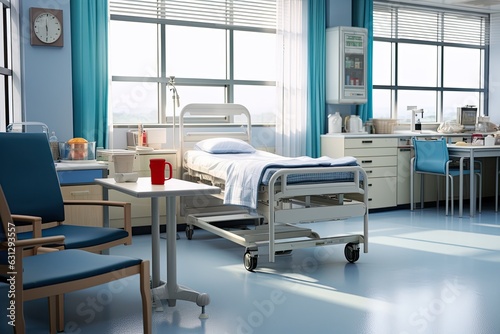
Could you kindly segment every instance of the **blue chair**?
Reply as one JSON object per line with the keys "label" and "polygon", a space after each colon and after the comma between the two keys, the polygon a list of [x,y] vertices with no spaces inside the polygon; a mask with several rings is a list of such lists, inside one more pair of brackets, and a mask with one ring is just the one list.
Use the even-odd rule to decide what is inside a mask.
{"label": "blue chair", "polygon": [[[152,305],[149,284],[149,261],[121,256],[103,255],[81,250],[59,250],[52,248],[44,248],[43,245],[53,245],[64,242],[63,236],[17,240],[17,234],[15,230],[11,213],[1,186],[0,187],[0,278],[15,278],[8,281],[11,286],[9,290],[14,292],[8,299],[15,304],[15,327],[13,327],[15,333],[26,333],[23,303],[25,301],[43,298],[48,298],[49,303],[50,333],[64,330],[64,294],[75,291],[84,289],[138,274],[140,275],[140,291],[142,302],[143,328],[144,333],[151,333],[152,319],[151,311]],[[25,220],[40,228],[41,221],[40,217],[32,217],[24,216]],[[34,250],[34,255],[25,257],[22,250],[26,247]],[[8,296],[4,295],[2,299]]]}
{"label": "blue chair", "polygon": [[[454,165],[449,157],[446,140],[443,138],[436,140],[418,140],[414,137],[412,140],[414,151],[414,156],[411,160],[411,171],[410,186],[411,210],[414,211],[414,174],[422,174],[421,183],[421,207],[423,207],[423,197],[424,191],[423,187],[424,181],[424,174],[429,174],[438,176],[443,176],[446,178],[445,187],[446,191],[445,202],[445,214],[448,215],[448,201],[451,200],[451,215],[453,215],[453,177],[460,177],[459,187],[460,201],[463,197],[463,176],[471,174],[469,168],[464,167],[464,160],[462,157],[458,162],[458,166]],[[481,167],[474,170],[478,180],[478,187],[474,187],[479,191],[479,212],[481,211],[482,195],[482,186]],[[438,204],[439,202],[439,194],[438,196]]]}
{"label": "blue chair", "polygon": [[[42,221],[41,231],[27,227],[27,231],[18,235],[18,239],[22,240],[34,237],[64,235],[64,249],[81,249],[97,253],[102,252],[114,246],[122,244],[130,245],[132,241],[131,220],[131,203],[98,200],[64,201],[62,197],[59,181],[47,136],[42,133],[0,133],[0,152],[1,156],[0,171],[0,183],[3,189],[11,211],[17,223],[23,223],[16,215],[24,215],[41,217]],[[115,206],[123,209],[124,224],[122,228],[109,228],[89,226],[80,226],[65,224],[65,205],[80,205]]]}

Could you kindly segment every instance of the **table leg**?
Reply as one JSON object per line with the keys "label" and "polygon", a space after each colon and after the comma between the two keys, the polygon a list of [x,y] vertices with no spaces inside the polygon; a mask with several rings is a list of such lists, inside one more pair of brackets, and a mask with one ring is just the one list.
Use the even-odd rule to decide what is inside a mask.
{"label": "table leg", "polygon": [[152,286],[153,288],[157,287],[161,284],[160,279],[160,226],[159,219],[160,221],[159,205],[159,199],[156,197],[151,197],[151,212],[152,226],[151,230],[152,236]]}
{"label": "table leg", "polygon": [[499,166],[499,159],[500,157],[497,156],[496,159],[495,180],[495,212],[499,211],[498,210],[498,190]]}
{"label": "table leg", "polygon": [[[464,160],[463,156],[460,160],[460,164],[459,187],[459,217],[460,219],[463,215],[463,177],[463,158]],[[450,197],[453,202],[453,198],[454,194],[450,194],[452,195]]]}
{"label": "table leg", "polygon": [[[176,196],[168,196],[166,199],[167,221],[166,226],[166,238],[167,248],[166,264],[167,272],[167,284],[154,289],[154,293],[162,299],[167,299],[168,305],[171,306],[176,306],[176,300],[183,300],[195,302],[198,306],[202,307],[202,312],[199,318],[207,318],[205,311],[205,306],[209,304],[210,300],[209,295],[205,293],[200,293],[185,287],[179,286],[177,282],[176,257],[176,230],[177,226],[176,221]],[[158,241],[159,239],[159,227],[158,229]]]}
{"label": "table leg", "polygon": [[473,150],[470,150],[470,162],[469,160],[470,166],[470,176],[469,174],[470,180],[470,217],[474,217],[475,213],[475,206],[476,202],[475,191],[475,176],[474,169],[475,171],[474,162],[474,155]]}
{"label": "table leg", "polygon": [[[177,279],[176,264],[176,232],[177,234],[176,225],[177,225],[175,211],[176,213],[175,202],[175,197],[170,196],[166,198],[166,208],[167,214],[166,231],[167,235],[166,239],[167,247],[167,262],[166,266],[167,270],[167,286],[168,296],[174,297],[178,289]],[[175,298],[168,300],[169,306],[175,306],[176,302]]]}
{"label": "table leg", "polygon": [[[109,228],[110,224],[109,207],[105,205],[102,210],[103,210],[103,227],[105,228]],[[103,200],[109,200],[109,193],[108,188],[102,186],[102,190]],[[100,252],[104,255],[108,255],[110,254],[110,250],[109,249],[105,249]]]}

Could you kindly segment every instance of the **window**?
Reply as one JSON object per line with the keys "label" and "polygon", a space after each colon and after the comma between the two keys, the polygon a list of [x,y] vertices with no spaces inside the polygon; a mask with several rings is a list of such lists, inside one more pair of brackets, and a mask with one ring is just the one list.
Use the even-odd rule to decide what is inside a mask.
{"label": "window", "polygon": [[[258,0],[250,2],[242,0],[217,0],[213,1],[193,0],[110,0],[110,72],[112,76],[110,101],[114,124],[161,123],[172,122],[172,116],[177,116],[184,105],[191,103],[241,103],[249,109],[253,123],[275,123],[274,113],[276,82],[276,5],[275,0]],[[173,76],[180,102],[178,106],[168,83]]]}
{"label": "window", "polygon": [[11,34],[10,1],[2,0],[0,3],[2,10],[0,17],[0,29],[2,42],[0,45],[0,88],[3,92],[2,97],[0,97],[0,131],[5,131],[7,124],[13,122],[13,110],[12,106],[13,100],[12,67],[11,48]]}
{"label": "window", "polygon": [[487,115],[488,111],[485,104],[486,84],[485,74],[488,70],[489,14],[464,12],[441,8],[383,2],[375,1],[374,6],[373,82],[373,118],[396,118],[403,122],[409,122],[412,116],[407,110],[408,105],[424,109],[423,122],[433,123],[456,119],[458,106],[476,105],[480,114]]}

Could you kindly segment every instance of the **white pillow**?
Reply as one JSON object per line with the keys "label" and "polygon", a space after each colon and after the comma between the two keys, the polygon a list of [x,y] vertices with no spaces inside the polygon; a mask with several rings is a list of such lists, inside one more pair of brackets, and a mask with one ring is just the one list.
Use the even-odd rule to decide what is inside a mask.
{"label": "white pillow", "polygon": [[217,154],[223,154],[246,153],[253,153],[256,151],[255,148],[243,140],[231,138],[211,138],[199,142],[193,147],[197,150],[201,150],[208,153]]}

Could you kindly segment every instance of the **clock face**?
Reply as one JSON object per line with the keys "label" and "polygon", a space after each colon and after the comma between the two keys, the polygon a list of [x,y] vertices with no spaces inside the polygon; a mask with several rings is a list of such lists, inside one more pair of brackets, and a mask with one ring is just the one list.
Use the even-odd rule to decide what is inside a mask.
{"label": "clock face", "polygon": [[62,32],[62,26],[60,21],[54,14],[50,13],[42,13],[37,16],[33,22],[33,29],[36,36],[40,41],[44,43],[49,44],[56,42],[61,36]]}

